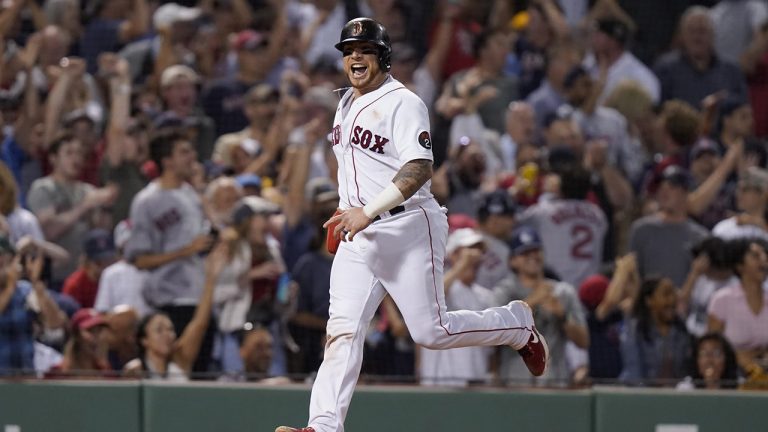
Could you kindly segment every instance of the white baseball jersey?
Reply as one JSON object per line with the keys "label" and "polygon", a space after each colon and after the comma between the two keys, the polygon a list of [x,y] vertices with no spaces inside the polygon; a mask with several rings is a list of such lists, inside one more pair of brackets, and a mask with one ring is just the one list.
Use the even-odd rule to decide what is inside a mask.
{"label": "white baseball jersey", "polygon": [[[429,181],[404,203],[404,211],[392,215],[386,212],[377,220],[356,235],[352,241],[342,242],[335,256],[330,277],[330,303],[327,327],[328,343],[312,390],[308,425],[318,432],[344,432],[343,424],[362,363],[363,345],[369,324],[385,295],[390,294],[400,311],[414,341],[431,349],[441,349],[501,345],[522,346],[530,339],[533,318],[529,307],[515,302],[479,311],[447,310],[443,284],[443,273],[448,225],[445,209],[440,207],[430,193]],[[392,180],[404,164],[415,159],[433,160],[427,110],[420,98],[389,76],[380,88],[355,99],[349,89],[341,98],[334,122],[333,149],[339,162],[338,177],[341,208],[360,207],[374,199]]]}
{"label": "white baseball jersey", "polygon": [[[339,163],[338,176],[340,208],[361,207],[369,202],[391,183],[396,174],[406,162],[418,159],[433,160],[428,111],[421,99],[402,84],[390,76],[378,89],[353,99],[353,89],[348,89],[342,97],[336,112],[332,137],[333,149]],[[432,198],[430,190],[431,181],[427,181],[421,189],[404,203],[406,205]]]}
{"label": "white baseball jersey", "polygon": [[590,202],[582,200],[553,200],[541,202],[527,209],[519,218],[520,224],[529,225],[535,228],[542,240],[545,263],[550,267],[566,282],[577,288],[586,277],[598,272],[602,257],[604,236],[607,230],[607,223],[605,215],[599,207]]}

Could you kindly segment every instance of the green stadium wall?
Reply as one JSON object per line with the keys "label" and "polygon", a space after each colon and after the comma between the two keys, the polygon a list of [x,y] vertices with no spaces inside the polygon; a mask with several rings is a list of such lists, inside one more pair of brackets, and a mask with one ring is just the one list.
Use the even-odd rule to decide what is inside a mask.
{"label": "green stadium wall", "polygon": [[[458,432],[481,431],[548,432],[735,432],[768,431],[768,394],[747,392],[682,392],[661,390],[600,388],[581,391],[518,390],[514,391],[480,390],[451,390],[398,387],[364,386],[356,392],[346,424],[346,430],[354,432]],[[306,386],[268,387],[243,384],[195,383],[187,385],[147,382],[73,382],[30,381],[26,382],[0,382],[0,432],[272,432],[277,424],[305,425],[309,390]]]}

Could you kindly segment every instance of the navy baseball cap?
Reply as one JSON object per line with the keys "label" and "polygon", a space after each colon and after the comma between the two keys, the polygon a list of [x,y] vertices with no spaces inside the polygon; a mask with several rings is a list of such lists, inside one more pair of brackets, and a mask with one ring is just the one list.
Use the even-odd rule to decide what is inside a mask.
{"label": "navy baseball cap", "polygon": [[260,188],[262,184],[261,179],[258,175],[248,173],[239,175],[235,178],[236,182],[243,188],[247,187],[251,187]]}
{"label": "navy baseball cap", "polygon": [[690,189],[692,184],[692,180],[687,170],[677,165],[671,165],[666,167],[661,174],[660,182],[668,182],[670,185],[682,188],[686,190]]}
{"label": "navy baseball cap", "polygon": [[607,35],[618,42],[623,45],[628,42],[630,35],[630,30],[626,23],[620,20],[612,18],[604,18],[602,19],[598,19],[595,26],[598,31]]}
{"label": "navy baseball cap", "polygon": [[95,229],[88,232],[85,237],[83,250],[87,258],[92,261],[108,261],[116,258],[117,254],[116,248],[112,236],[108,231],[101,229]]}
{"label": "navy baseball cap", "polygon": [[542,243],[537,231],[530,227],[524,226],[514,230],[511,238],[508,243],[511,255],[514,256],[533,250],[537,250],[542,248]]}
{"label": "navy baseball cap", "polygon": [[700,156],[707,154],[711,154],[716,156],[720,156],[721,152],[719,146],[712,140],[703,136],[702,138],[699,138],[693,146],[690,155],[692,160],[696,160]]}
{"label": "navy baseball cap", "polygon": [[515,201],[505,189],[498,189],[483,196],[481,203],[478,210],[478,215],[482,215],[481,218],[491,215],[501,215],[514,216],[517,211],[517,206]]}

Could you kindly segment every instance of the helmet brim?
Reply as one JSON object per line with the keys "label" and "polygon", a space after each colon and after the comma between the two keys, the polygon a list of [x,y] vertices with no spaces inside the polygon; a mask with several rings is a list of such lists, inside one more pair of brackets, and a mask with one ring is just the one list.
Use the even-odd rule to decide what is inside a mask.
{"label": "helmet brim", "polygon": [[386,52],[390,50],[390,49],[385,43],[378,41],[371,40],[366,38],[355,37],[351,37],[345,39],[334,45],[338,51],[343,52],[343,47],[347,44],[353,42],[366,42],[371,43],[377,46],[382,49]]}

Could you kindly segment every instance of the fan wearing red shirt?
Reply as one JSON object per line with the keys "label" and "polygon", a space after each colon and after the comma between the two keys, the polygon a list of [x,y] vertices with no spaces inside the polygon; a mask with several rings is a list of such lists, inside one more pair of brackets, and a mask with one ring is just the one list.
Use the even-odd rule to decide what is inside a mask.
{"label": "fan wearing red shirt", "polygon": [[105,230],[95,229],[87,233],[84,242],[84,255],[80,267],[66,279],[63,288],[63,293],[72,297],[84,308],[92,308],[97,294],[99,279],[103,270],[117,259],[116,249],[111,234]]}

